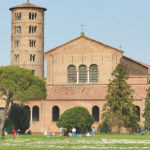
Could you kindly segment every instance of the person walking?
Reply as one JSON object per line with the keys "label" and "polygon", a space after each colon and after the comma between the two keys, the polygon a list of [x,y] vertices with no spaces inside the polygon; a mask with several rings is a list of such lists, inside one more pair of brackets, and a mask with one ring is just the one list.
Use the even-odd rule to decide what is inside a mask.
{"label": "person walking", "polygon": [[72,129],[72,136],[75,137],[76,133],[76,128],[74,126]]}
{"label": "person walking", "polygon": [[92,130],[92,136],[95,136],[95,127],[93,125]]}
{"label": "person walking", "polygon": [[13,138],[14,139],[15,139],[15,135],[16,135],[14,128],[12,132]]}
{"label": "person walking", "polygon": [[61,136],[64,136],[64,129],[65,128],[61,127]]}
{"label": "person walking", "polygon": [[16,130],[16,139],[19,139],[19,135],[20,129]]}
{"label": "person walking", "polygon": [[2,129],[2,139],[5,139],[5,131],[6,130]]}

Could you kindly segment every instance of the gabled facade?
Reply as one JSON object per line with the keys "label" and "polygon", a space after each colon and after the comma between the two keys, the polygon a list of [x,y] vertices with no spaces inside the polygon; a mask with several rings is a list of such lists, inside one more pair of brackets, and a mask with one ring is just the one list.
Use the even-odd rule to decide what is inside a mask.
{"label": "gabled facade", "polygon": [[[101,122],[102,106],[107,102],[105,98],[107,91],[107,86],[111,78],[111,74],[113,70],[114,70],[118,63],[120,63],[127,67],[127,70],[129,74],[128,82],[131,86],[134,91],[134,104],[136,105],[139,118],[139,124],[142,125],[144,120],[142,115],[144,108],[144,101],[146,94],[147,85],[148,77],[148,66],[127,57],[123,56],[123,51],[117,49],[94,40],[87,37],[82,33],[81,36],[73,40],[46,52],[45,56],[47,63],[47,108],[49,102],[49,108],[52,108],[49,111],[49,126],[50,131],[60,132],[56,125],[56,122],[58,118],[54,119],[55,113],[60,115],[66,110],[73,107],[78,106],[85,106],[94,117],[95,121],[94,126],[97,127]],[[54,108],[58,108],[56,112],[54,112]]]}

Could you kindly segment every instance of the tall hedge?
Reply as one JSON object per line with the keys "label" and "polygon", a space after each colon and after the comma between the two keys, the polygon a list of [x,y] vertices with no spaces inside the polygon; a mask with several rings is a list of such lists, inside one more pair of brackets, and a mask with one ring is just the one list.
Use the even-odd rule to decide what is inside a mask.
{"label": "tall hedge", "polygon": [[91,130],[91,127],[94,122],[94,120],[93,116],[91,116],[86,108],[82,107],[76,107],[69,109],[64,112],[60,117],[58,123],[57,121],[57,126],[60,127],[62,127],[68,129],[68,130],[73,128],[74,126],[77,130],[77,133],[84,133]]}

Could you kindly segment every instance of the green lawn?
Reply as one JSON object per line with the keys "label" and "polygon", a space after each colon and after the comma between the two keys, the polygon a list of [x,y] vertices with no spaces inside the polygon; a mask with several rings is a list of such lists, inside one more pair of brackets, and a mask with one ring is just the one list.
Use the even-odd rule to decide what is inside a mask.
{"label": "green lawn", "polygon": [[99,150],[97,149],[106,150],[120,150],[118,149],[125,150],[150,150],[150,136],[149,134],[141,136],[142,135],[136,134],[132,135],[126,134],[100,134],[93,137],[49,137],[42,135],[30,135],[32,136],[26,135],[20,135],[19,139],[14,139],[13,140],[11,135],[7,135],[4,140],[0,139],[0,150],[61,150],[71,150],[69,149],[78,150]]}

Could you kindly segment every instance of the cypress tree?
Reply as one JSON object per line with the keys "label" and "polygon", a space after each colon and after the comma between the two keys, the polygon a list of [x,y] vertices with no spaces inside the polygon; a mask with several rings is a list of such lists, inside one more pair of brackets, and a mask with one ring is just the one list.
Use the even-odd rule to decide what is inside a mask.
{"label": "cypress tree", "polygon": [[130,132],[132,132],[138,128],[138,121],[137,117],[136,108],[134,104],[133,103],[133,91],[130,86],[126,81],[128,78],[128,74],[126,69],[123,65],[119,64],[118,64],[114,71],[112,73],[112,80],[110,80],[110,82],[108,86],[108,89],[106,97],[107,103],[104,105],[103,110],[104,112],[102,116],[104,120],[105,122],[105,120],[109,121],[109,125],[113,128],[117,128],[118,129],[118,133],[120,133],[120,128],[123,127],[127,128]]}
{"label": "cypress tree", "polygon": [[147,95],[145,101],[145,110],[144,115],[145,119],[144,126],[146,130],[150,130],[150,86],[147,90]]}

